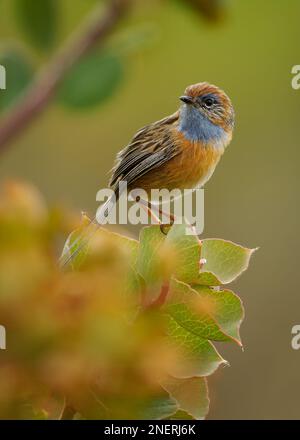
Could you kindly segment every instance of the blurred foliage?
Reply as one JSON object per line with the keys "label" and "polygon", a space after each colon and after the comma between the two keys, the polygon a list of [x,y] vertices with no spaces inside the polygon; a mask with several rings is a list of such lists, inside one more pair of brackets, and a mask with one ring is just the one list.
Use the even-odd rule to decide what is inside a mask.
{"label": "blurred foliage", "polygon": [[123,77],[123,66],[120,58],[112,53],[92,53],[81,60],[65,77],[59,91],[59,100],[68,107],[75,108],[80,108],[91,107],[103,101],[112,96],[113,92],[115,92]]}
{"label": "blurred foliage", "polygon": [[5,66],[7,79],[7,87],[5,93],[0,93],[0,112],[13,106],[18,98],[29,84],[33,76],[33,70],[30,64],[24,56],[20,51],[9,49],[7,49],[0,54],[0,64]]}
{"label": "blurred foliage", "polygon": [[[72,272],[59,269],[55,250],[63,233],[75,227],[77,221],[69,214],[60,210],[48,210],[41,196],[32,186],[10,182],[3,190],[0,208],[0,321],[8,330],[8,349],[0,358],[0,418],[95,418],[140,419],[188,418],[203,419],[208,411],[209,401],[206,377],[212,374],[221,365],[226,363],[211,341],[232,341],[240,345],[239,327],[243,318],[243,309],[240,299],[232,292],[220,286],[235,279],[248,265],[252,251],[224,240],[199,240],[193,235],[186,235],[186,225],[174,225],[165,237],[158,226],[143,228],[139,241],[89,225],[86,217],[69,237],[64,247],[63,258],[68,258],[70,251],[85,242],[86,234],[94,235],[70,263]],[[68,72],[58,90],[57,101],[70,108],[86,109],[106,101],[117,90],[124,77],[124,58],[144,46],[153,37],[147,28],[122,31],[113,36],[102,50],[95,49],[83,58]],[[20,31],[38,51],[48,51],[54,45],[57,28],[57,2],[49,0],[42,3],[29,0],[15,0],[15,11]],[[9,94],[2,95],[0,109],[4,110],[15,104],[32,79],[31,69],[23,53],[15,51],[1,57],[10,77]],[[209,19],[219,19],[219,2],[193,1],[182,2]],[[208,259],[205,266],[200,265],[200,258]]]}
{"label": "blurred foliage", "polygon": [[[239,327],[243,317],[243,309],[240,299],[230,291],[219,286],[215,288],[199,284],[199,261],[208,241],[204,240],[202,245],[195,236],[185,235],[185,225],[174,225],[166,237],[157,225],[143,228],[139,241],[102,229],[97,229],[81,256],[77,255],[72,270],[60,270],[55,252],[62,235],[66,230],[74,227],[78,221],[75,217],[57,208],[49,210],[40,194],[31,186],[10,181],[3,187],[0,200],[0,321],[7,329],[7,350],[0,352],[0,418],[9,418],[89,418],[161,419],[169,417],[192,417],[201,420],[207,413],[209,403],[206,378],[225,362],[211,341],[234,341],[240,345]],[[234,278],[246,268],[252,251],[222,240],[214,240],[218,250],[207,262],[215,279],[222,278],[225,269]],[[86,217],[83,224],[71,234],[64,249],[65,256],[86,227]],[[65,401],[66,409],[61,416]],[[206,274],[203,267],[200,274]]]}
{"label": "blurred foliage", "polygon": [[[139,4],[107,42],[108,49],[119,55],[128,41],[129,49],[121,56],[126,77],[111,101],[107,101],[91,111],[70,112],[55,102],[16,140],[1,158],[1,177],[17,176],[37,184],[48,201],[60,200],[74,207],[94,212],[96,204],[94,195],[99,188],[107,185],[107,174],[119,149],[125,145],[138,128],[173,112],[178,104],[177,98],[189,83],[205,80],[218,84],[228,92],[236,109],[237,123],[233,141],[205,191],[205,236],[232,239],[237,243],[258,244],[262,247],[250,270],[231,287],[242,294],[247,316],[242,328],[244,354],[233,344],[222,344],[222,355],[232,363],[232,368],[220,368],[209,380],[211,402],[209,419],[299,418],[299,354],[290,349],[289,332],[291,325],[299,320],[300,303],[296,278],[298,260],[297,229],[299,221],[298,195],[299,169],[299,94],[290,87],[292,65],[299,64],[298,31],[300,1],[281,2],[252,0],[236,2],[228,0],[223,3],[229,19],[220,26],[213,26],[183,0],[136,0]],[[37,70],[50,60],[74,31],[79,30],[86,16],[99,0],[57,0],[59,12],[53,51],[42,51],[29,44],[16,20],[14,0],[0,0],[1,42],[0,52],[16,49]],[[136,29],[143,31],[144,25],[152,34],[150,41],[147,34],[147,50]],[[219,285],[210,272],[200,279],[210,285]],[[132,234],[137,234],[137,227],[127,227]],[[0,94],[0,100],[9,90]]]}
{"label": "blurred foliage", "polygon": [[206,19],[212,22],[218,21],[224,18],[225,12],[225,6],[226,0],[174,0],[181,3],[185,6],[189,6],[193,11],[199,13]]}
{"label": "blurred foliage", "polygon": [[[58,269],[56,251],[62,234],[75,227],[76,219],[61,210],[49,210],[38,192],[30,186],[11,182],[4,187],[0,202],[0,323],[8,329],[8,351],[1,352],[0,373],[0,418],[113,418],[122,419],[205,418],[209,404],[207,379],[219,366],[226,363],[211,341],[231,341],[241,345],[239,329],[244,314],[240,299],[231,291],[222,287],[236,278],[247,268],[252,251],[224,240],[203,240],[201,244],[196,237],[185,234],[185,226],[173,226],[165,237],[157,226],[143,229],[138,241],[101,229],[97,230],[90,243],[72,262],[73,272]],[[113,40],[102,50],[94,51],[73,67],[58,90],[58,100],[69,107],[84,109],[104,102],[119,87],[124,75],[124,57],[140,46],[136,33],[126,38]],[[44,51],[53,47],[58,24],[56,19],[58,3],[53,1],[36,2],[29,0],[15,0],[15,10],[20,30],[35,48]],[[23,54],[15,51],[0,60],[7,67],[10,80],[9,93],[1,95],[0,110],[5,110],[15,103],[30,83],[31,69]],[[191,6],[205,17],[214,20],[220,17],[220,1],[186,0],[183,4]],[[63,255],[68,257],[70,249],[86,229],[85,218],[83,224],[68,238]],[[200,267],[200,257],[208,261]]]}
{"label": "blurred foliage", "polygon": [[[120,40],[111,45],[108,43],[104,50],[96,49],[77,63],[66,76],[58,91],[58,101],[69,108],[80,109],[86,109],[102,103],[112,96],[123,79],[124,73],[124,57],[144,46],[153,38],[151,33],[134,29],[131,33],[121,36]],[[53,48],[59,28],[60,21],[62,21],[59,2],[55,0],[45,0],[41,1],[31,0],[13,0],[12,6],[20,32],[31,45],[40,52],[47,52]],[[29,67],[30,63],[26,58],[25,54],[13,52],[8,54],[0,52],[0,63],[7,67],[8,75],[10,83],[8,88],[9,93],[0,96],[0,112],[5,110],[12,105],[16,103],[34,77]],[[206,19],[214,21],[219,19],[223,12],[223,6],[219,0],[180,0],[181,4],[187,7],[191,6],[194,11],[203,15]],[[97,1],[95,8],[99,8]]]}
{"label": "blurred foliage", "polygon": [[23,34],[28,40],[35,47],[41,50],[48,50],[54,43],[56,33],[57,17],[57,10],[58,4],[56,0],[44,0],[40,1],[32,0],[14,0],[16,17]]}
{"label": "blurred foliage", "polygon": [[[197,236],[186,234],[189,225],[173,225],[165,236],[158,225],[143,228],[138,241],[110,232],[91,223],[84,216],[82,226],[73,232],[68,238],[63,251],[62,260],[63,267],[70,267],[75,273],[88,270],[121,251],[125,258],[127,268],[120,279],[127,308],[126,314],[131,326],[137,321],[143,321],[150,311],[163,323],[161,335],[165,353],[171,361],[168,365],[160,365],[160,374],[156,377],[163,390],[167,391],[171,399],[177,404],[171,408],[169,416],[175,415],[177,411],[182,411],[197,419],[203,418],[207,413],[209,404],[206,377],[210,375],[222,364],[227,364],[210,341],[232,341],[241,346],[239,329],[244,313],[240,299],[231,291],[220,286],[234,280],[247,268],[253,251],[228,241],[217,239],[208,239],[200,241]],[[156,418],[160,419],[166,416],[164,408],[156,408]],[[118,251],[106,248],[108,240],[117,247]],[[210,286],[209,280],[213,280],[214,287]],[[202,265],[204,256],[207,262]],[[159,364],[159,359],[154,363]]]}

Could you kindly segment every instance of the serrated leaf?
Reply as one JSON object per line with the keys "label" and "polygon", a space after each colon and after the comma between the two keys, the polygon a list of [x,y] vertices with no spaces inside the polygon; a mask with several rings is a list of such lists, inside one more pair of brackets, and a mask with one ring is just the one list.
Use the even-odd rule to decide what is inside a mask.
{"label": "serrated leaf", "polygon": [[239,340],[226,333],[226,332],[217,321],[215,314],[215,304],[210,301],[206,297],[202,297],[199,293],[190,286],[182,282],[173,279],[170,285],[170,290],[167,302],[164,307],[165,311],[181,326],[188,331],[205,339],[217,341],[224,341],[233,340],[239,344],[241,344]]}
{"label": "serrated leaf", "polygon": [[183,224],[181,225],[173,225],[168,234],[166,240],[166,244],[169,244],[175,255],[177,263],[174,272],[174,277],[179,280],[183,281],[190,284],[198,278],[200,269],[199,265],[201,254],[201,246],[198,237],[194,235],[187,235],[186,232],[187,224]]}
{"label": "serrated leaf", "polygon": [[16,13],[18,22],[23,32],[30,42],[38,49],[47,49],[51,48],[54,42],[55,38],[57,22],[57,2],[54,0],[15,0]]}
{"label": "serrated leaf", "polygon": [[13,106],[29,84],[33,75],[32,69],[29,63],[22,54],[15,51],[7,51],[7,52],[0,54],[0,64],[5,68],[6,72],[6,89],[0,92],[0,111],[5,110]]}
{"label": "serrated leaf", "polygon": [[248,268],[250,257],[256,249],[249,249],[236,244],[230,241],[219,239],[206,239],[202,241],[202,248],[201,257],[206,259],[206,263],[201,270],[201,272],[210,272],[223,284],[229,283],[236,279],[240,274]]}
{"label": "serrated leaf", "polygon": [[85,57],[71,69],[71,70],[66,76],[58,92],[58,98],[61,103],[68,107],[76,109],[82,109],[95,106],[107,100],[117,89],[120,84],[123,77],[123,66],[120,58],[112,53],[103,53],[93,52]]}
{"label": "serrated leaf", "polygon": [[201,377],[185,379],[179,379],[170,377],[170,378],[162,383],[163,387],[178,404],[180,410],[184,411],[196,419],[199,420],[203,419],[207,414],[209,407],[208,389],[206,379]]}
{"label": "serrated leaf", "polygon": [[169,371],[169,375],[179,378],[186,378],[198,376],[206,376],[212,374],[221,364],[225,364],[226,362],[217,351],[211,342],[198,336],[190,332],[176,322],[172,317],[168,317],[168,328],[167,326],[168,339],[173,350],[175,349],[178,353],[178,357]]}

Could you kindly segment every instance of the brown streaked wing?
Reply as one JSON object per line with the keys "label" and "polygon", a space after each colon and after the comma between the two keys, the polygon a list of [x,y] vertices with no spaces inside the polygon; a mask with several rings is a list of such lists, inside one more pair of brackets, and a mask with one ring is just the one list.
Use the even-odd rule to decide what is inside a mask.
{"label": "brown streaked wing", "polygon": [[136,180],[151,170],[161,165],[169,160],[180,152],[174,141],[174,133],[171,129],[177,124],[179,115],[177,111],[176,113],[150,125],[146,126],[139,130],[133,138],[130,144],[125,147],[118,155],[116,164],[112,171],[112,176],[110,182],[110,186],[115,188],[120,180],[126,181],[129,186]]}

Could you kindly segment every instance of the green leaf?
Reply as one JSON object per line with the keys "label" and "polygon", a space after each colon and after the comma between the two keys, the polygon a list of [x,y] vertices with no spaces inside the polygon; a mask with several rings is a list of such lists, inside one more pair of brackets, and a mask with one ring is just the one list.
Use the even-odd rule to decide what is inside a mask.
{"label": "green leaf", "polygon": [[198,420],[203,419],[207,414],[209,407],[208,389],[206,379],[201,377],[185,379],[179,379],[170,377],[170,378],[162,383],[163,387],[178,404],[179,408]]}
{"label": "green leaf", "polygon": [[240,336],[239,331],[241,323],[244,317],[244,309],[240,298],[230,290],[216,290],[203,286],[193,286],[193,288],[205,302],[207,307],[210,311],[211,315],[225,334],[229,336],[239,343],[240,343]]}
{"label": "green leaf", "polygon": [[176,349],[178,353],[178,357],[169,371],[169,375],[179,378],[188,378],[198,376],[206,376],[211,374],[222,364],[226,364],[226,362],[217,351],[211,342],[198,336],[190,332],[176,322],[172,317],[168,317],[168,327],[167,331],[170,344],[173,350]]}
{"label": "green leaf", "polygon": [[191,333],[206,339],[217,341],[224,341],[233,340],[240,345],[240,342],[238,338],[233,337],[225,331],[217,320],[217,316],[215,314],[215,305],[204,296],[201,295],[190,286],[182,282],[173,279],[170,286],[170,291],[166,305],[164,307],[167,313],[182,327]]}
{"label": "green leaf", "polygon": [[94,223],[87,217],[84,214],[82,220],[82,225],[77,229],[75,231],[71,232],[65,243],[60,259],[60,263],[63,268],[66,264],[70,268],[75,269],[79,269],[82,265],[88,253],[90,241],[93,237],[99,227]]}
{"label": "green leaf", "polygon": [[165,279],[172,274],[178,279],[187,282],[192,282],[197,280],[199,276],[199,264],[201,252],[201,247],[196,236],[186,234],[186,224],[181,225],[173,225],[170,229],[167,236],[162,233],[159,226],[153,226],[144,228],[141,232],[140,237],[140,250],[138,260],[138,270],[148,284],[158,283]]}
{"label": "green leaf", "polygon": [[16,15],[20,27],[30,42],[38,49],[47,49],[52,48],[55,38],[57,23],[57,17],[58,13],[57,8],[57,2],[54,0],[15,0],[16,8]]}
{"label": "green leaf", "polygon": [[137,414],[137,419],[148,420],[161,420],[171,416],[176,413],[178,409],[178,405],[175,399],[170,396],[162,394],[162,395],[149,400],[148,402],[141,402],[139,410]]}
{"label": "green leaf", "polygon": [[140,291],[143,283],[140,275],[137,271],[137,261],[139,249],[139,243],[138,241],[123,235],[116,233],[107,231],[102,228],[98,231],[108,236],[117,243],[126,254],[126,262],[128,266],[128,270],[127,277],[124,284],[124,289],[126,294],[131,295]]}
{"label": "green leaf", "polygon": [[[206,259],[206,264],[202,267],[201,272],[210,272],[219,280],[221,284],[226,284],[231,282],[237,278],[240,274],[248,268],[250,257],[256,249],[249,249],[236,244],[230,241],[219,239],[206,239],[202,241],[202,248],[201,257]],[[200,282],[201,284],[201,277]]]}
{"label": "green leaf", "polygon": [[123,66],[120,58],[111,53],[101,53],[93,52],[76,64],[66,76],[58,92],[58,99],[64,105],[70,108],[79,109],[83,109],[95,106],[107,100],[117,89],[120,84],[123,77]]}
{"label": "green leaf", "polygon": [[220,280],[211,272],[206,272],[206,271],[200,273],[196,281],[197,284],[207,286],[219,286],[222,284]]}
{"label": "green leaf", "polygon": [[62,253],[61,260],[62,264],[66,263],[69,259],[69,266],[73,269],[79,269],[83,264],[86,258],[89,254],[89,248],[93,241],[105,238],[109,240],[111,244],[116,244],[116,245],[124,255],[124,259],[128,267],[127,279],[124,284],[125,292],[131,294],[141,289],[141,279],[136,269],[139,246],[139,242],[131,238],[112,232],[100,227],[96,224],[91,222],[89,218],[84,215],[82,221],[82,225],[76,230],[71,233],[67,239]]}
{"label": "green leaf", "polygon": [[200,266],[199,265],[201,254],[201,246],[198,237],[194,235],[187,235],[186,232],[187,224],[183,224],[181,225],[173,225],[168,234],[165,242],[170,245],[171,249],[175,253],[176,263],[176,267],[174,271],[174,275],[176,279],[183,281],[187,283],[191,283],[199,277]]}
{"label": "green leaf", "polygon": [[32,69],[28,62],[23,55],[15,51],[7,51],[7,52],[0,54],[0,64],[5,68],[6,72],[6,89],[0,91],[0,111],[6,110],[15,104],[15,103],[22,94],[30,82],[33,74]]}
{"label": "green leaf", "polygon": [[[140,298],[136,295],[141,292],[144,284],[143,280],[141,276],[137,270],[137,261],[139,249],[139,243],[138,241],[120,234],[114,232],[110,232],[103,228],[100,228],[97,233],[98,235],[100,234],[105,235],[120,248],[121,248],[124,254],[124,262],[127,266],[126,277],[124,280],[124,292],[126,296],[128,301],[130,301],[133,307],[137,305],[137,301],[139,304]],[[135,316],[136,311],[132,312]]]}
{"label": "green leaf", "polygon": [[160,284],[164,275],[162,266],[161,253],[162,246],[165,241],[165,236],[160,230],[159,226],[152,226],[143,228],[140,234],[140,244],[138,257],[137,262],[137,269],[147,284]]}
{"label": "green leaf", "polygon": [[176,413],[170,416],[165,418],[165,420],[194,420],[194,418],[186,412],[181,410],[178,410]]}

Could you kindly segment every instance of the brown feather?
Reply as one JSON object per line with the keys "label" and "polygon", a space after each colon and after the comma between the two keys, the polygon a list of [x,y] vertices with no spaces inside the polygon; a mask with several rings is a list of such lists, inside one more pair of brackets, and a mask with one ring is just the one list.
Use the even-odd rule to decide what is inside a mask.
{"label": "brown feather", "polygon": [[132,187],[135,182],[146,173],[153,169],[160,166],[180,153],[180,149],[178,148],[174,129],[178,123],[179,112],[177,112],[172,115],[140,129],[133,138],[130,144],[128,145],[118,154],[116,164],[112,171],[112,176],[110,181],[110,185],[114,190],[117,186],[119,181],[122,180],[127,182],[128,187]]}

